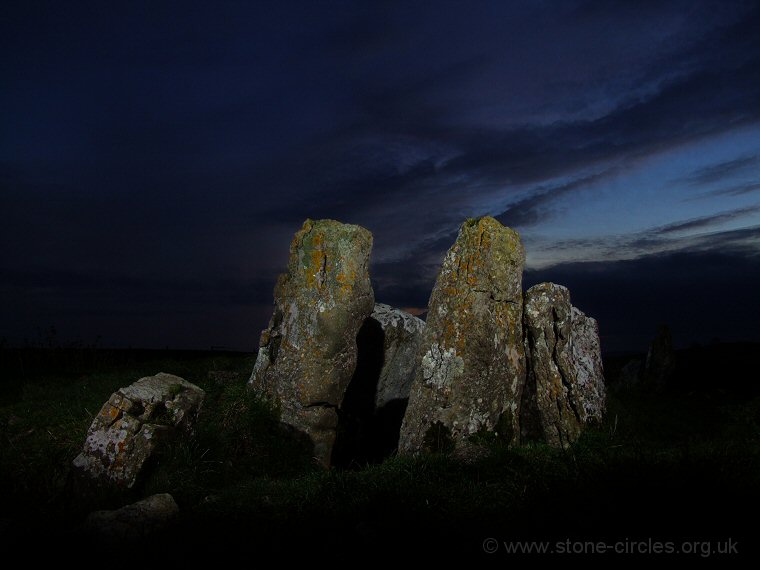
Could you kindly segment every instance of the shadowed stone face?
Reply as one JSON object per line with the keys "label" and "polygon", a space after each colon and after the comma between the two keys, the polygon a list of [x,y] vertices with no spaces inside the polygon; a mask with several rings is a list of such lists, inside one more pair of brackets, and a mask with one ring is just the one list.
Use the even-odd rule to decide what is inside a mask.
{"label": "shadowed stone face", "polygon": [[283,422],[307,434],[313,443],[315,456],[325,465],[329,465],[337,423],[336,409],[341,405],[347,386],[356,368],[357,354],[356,336],[364,321],[373,311],[374,297],[369,278],[368,266],[372,245],[372,234],[364,228],[331,220],[307,220],[292,241],[287,272],[279,277],[275,290],[275,309],[268,328],[261,335],[259,351],[249,385],[280,403]]}
{"label": "shadowed stone face", "polygon": [[524,355],[522,337],[522,281],[524,250],[518,234],[491,217],[467,221],[462,225],[457,240],[446,255],[430,299],[427,322],[418,356],[420,364],[411,388],[409,403],[402,427],[399,452],[415,453],[428,447],[432,431],[448,434],[455,445],[465,444],[468,437],[479,432],[500,430],[503,437],[513,442],[519,435],[519,405],[524,378]]}
{"label": "shadowed stone face", "polygon": [[384,304],[377,303],[371,317],[379,323],[383,331],[383,364],[379,375],[375,399],[375,408],[378,409],[395,400],[404,400],[408,399],[412,381],[415,375],[418,364],[417,356],[425,327],[425,322],[418,318],[404,311],[396,309]]}

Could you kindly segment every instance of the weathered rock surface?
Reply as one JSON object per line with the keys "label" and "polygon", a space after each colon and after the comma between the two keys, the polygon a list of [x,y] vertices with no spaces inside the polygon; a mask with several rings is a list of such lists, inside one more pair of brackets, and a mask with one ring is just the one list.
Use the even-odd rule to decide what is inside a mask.
{"label": "weathered rock surface", "polygon": [[524,440],[544,440],[551,445],[561,447],[569,445],[580,435],[581,425],[578,399],[573,388],[574,372],[570,340],[572,327],[569,291],[564,287],[550,283],[543,283],[530,288],[525,295],[524,315],[526,366],[526,382],[521,413],[521,433]]}
{"label": "weathered rock surface", "polygon": [[154,376],[142,378],[130,385],[115,392],[103,406],[89,428],[83,450],[73,461],[75,471],[92,479],[122,487],[131,488],[139,478],[147,462],[167,440],[176,436],[189,436],[192,431],[206,392],[193,384],[171,374],[161,373]]}
{"label": "weathered rock surface", "polygon": [[89,514],[83,526],[83,532],[95,539],[110,543],[118,543],[143,540],[167,529],[179,514],[179,509],[171,494],[164,493],[151,496],[139,501],[116,510],[104,511],[96,511]]}
{"label": "weathered rock surface", "polygon": [[372,234],[364,228],[331,220],[307,220],[292,241],[287,272],[281,275],[275,288],[275,309],[268,328],[262,332],[258,356],[249,382],[250,386],[278,402],[281,408],[283,422],[307,434],[314,445],[314,455],[325,465],[329,465],[335,438],[338,418],[336,410],[341,404],[357,363],[357,333],[374,308],[374,297],[368,273],[368,264],[372,246]]}
{"label": "weathered rock surface", "polygon": [[419,352],[420,365],[411,388],[409,401],[401,430],[399,453],[415,453],[422,450],[466,446],[470,436],[483,431],[496,431],[512,442],[519,437],[519,406],[525,375],[525,362],[522,338],[522,276],[524,261],[524,248],[517,233],[489,217],[464,222],[455,243],[446,255],[430,299],[427,322]]}
{"label": "weathered rock surface", "polygon": [[525,294],[524,317],[527,372],[521,412],[521,435],[524,440],[539,439],[557,447],[566,447],[578,438],[584,425],[602,420],[605,410],[606,392],[603,375],[597,323],[572,306],[567,288],[551,283],[543,283],[530,288]]}
{"label": "weathered rock surface", "polygon": [[671,378],[675,371],[676,363],[675,353],[673,348],[671,332],[667,325],[661,325],[658,329],[657,333],[649,347],[644,366],[643,378],[646,385],[661,388],[665,386]]}
{"label": "weathered rock surface", "polygon": [[388,305],[377,303],[370,317],[379,323],[383,331],[383,361],[379,376],[375,398],[375,408],[379,409],[393,401],[408,399],[411,385],[417,370],[419,362],[417,358],[425,327],[425,322],[418,318],[402,310],[393,308]]}
{"label": "weathered rock surface", "polygon": [[338,412],[339,418],[338,433],[332,455],[333,464],[339,466],[361,465],[382,460],[396,452],[398,445],[400,428],[406,408],[411,384],[419,364],[418,353],[425,323],[410,314],[383,304],[376,304],[371,316],[366,319],[357,335],[358,355],[357,366]]}
{"label": "weathered rock surface", "polygon": [[600,424],[606,412],[606,388],[604,376],[598,325],[597,321],[573,306],[571,310],[571,335],[572,357],[575,368],[575,384],[580,404],[579,411],[582,424]]}

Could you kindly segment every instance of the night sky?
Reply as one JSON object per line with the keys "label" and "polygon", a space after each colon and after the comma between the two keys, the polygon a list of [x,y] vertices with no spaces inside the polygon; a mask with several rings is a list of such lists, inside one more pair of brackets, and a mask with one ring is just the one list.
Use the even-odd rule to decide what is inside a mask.
{"label": "night sky", "polygon": [[53,325],[61,342],[78,341],[116,347],[253,349],[270,315],[275,277],[285,267],[290,239],[306,218],[331,218],[366,226],[375,237],[371,273],[377,301],[424,311],[442,257],[464,218],[489,214],[521,232],[527,251],[526,286],[548,279],[569,286],[574,304],[600,321],[603,350],[643,350],[660,322],[670,323],[677,345],[760,338],[760,12],[758,2],[565,1],[423,2],[37,2],[26,0],[0,6],[0,338],[13,345],[35,340]]}

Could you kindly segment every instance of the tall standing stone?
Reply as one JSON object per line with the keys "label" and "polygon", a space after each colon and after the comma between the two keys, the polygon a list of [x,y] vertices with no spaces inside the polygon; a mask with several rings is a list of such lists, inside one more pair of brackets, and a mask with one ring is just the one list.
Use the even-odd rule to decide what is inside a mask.
{"label": "tall standing stone", "polygon": [[577,439],[586,424],[601,421],[604,413],[606,392],[604,384],[597,323],[572,306],[568,289],[552,283],[541,283],[529,289],[525,294],[524,317],[527,372],[521,415],[521,435],[524,440],[538,439],[556,447],[567,447]]}
{"label": "tall standing stone", "polygon": [[307,434],[313,443],[315,457],[324,465],[329,465],[338,421],[337,412],[357,364],[357,333],[374,308],[374,297],[368,273],[368,265],[373,241],[371,233],[360,226],[344,224],[333,220],[307,220],[292,240],[287,272],[280,276],[275,288],[275,309],[268,328],[261,333],[259,352],[249,384],[279,403],[283,422]]}
{"label": "tall standing stone", "polygon": [[518,234],[490,217],[466,221],[461,227],[456,241],[446,255],[430,299],[427,322],[419,353],[420,365],[411,388],[409,402],[402,426],[399,447],[400,453],[413,453],[449,445],[462,446],[471,435],[484,431],[497,431],[511,442],[519,437],[519,406],[525,371],[525,363],[522,338],[522,277],[524,261],[524,249]]}

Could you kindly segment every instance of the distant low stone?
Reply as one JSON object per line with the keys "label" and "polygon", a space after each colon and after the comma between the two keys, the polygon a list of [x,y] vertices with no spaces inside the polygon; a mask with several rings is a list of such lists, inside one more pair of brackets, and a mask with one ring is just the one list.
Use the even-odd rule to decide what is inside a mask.
{"label": "distant low stone", "polygon": [[425,327],[425,322],[418,318],[402,310],[394,308],[386,304],[376,303],[373,311],[370,317],[379,323],[383,332],[383,361],[379,376],[375,398],[375,408],[380,409],[392,401],[405,400],[409,398],[410,388],[419,364],[417,356]]}
{"label": "distant low stone", "polygon": [[212,370],[208,372],[208,379],[219,385],[223,385],[234,384],[242,382],[243,378],[242,374],[233,371],[221,370]]}
{"label": "distant low stone", "polygon": [[281,275],[275,288],[275,309],[268,328],[261,335],[258,355],[249,383],[252,388],[280,403],[282,422],[308,435],[314,445],[314,455],[325,466],[330,464],[338,420],[337,412],[357,364],[357,333],[374,308],[374,297],[368,273],[369,258],[373,242],[371,233],[360,226],[345,224],[332,220],[307,220],[292,240],[287,272]]}
{"label": "distant low stone", "polygon": [[509,442],[519,439],[519,404],[525,376],[525,362],[522,338],[522,276],[524,261],[524,248],[517,233],[489,217],[466,221],[461,227],[456,241],[446,255],[430,299],[426,326],[418,355],[420,365],[412,385],[408,405],[401,429],[399,453],[415,453],[425,450],[455,449],[469,444],[470,436],[483,432],[497,432]]}
{"label": "distant low stone", "polygon": [[543,283],[530,288],[525,294],[524,317],[527,372],[521,412],[521,433],[523,440],[541,440],[557,447],[567,447],[577,439],[585,425],[601,421],[605,413],[606,391],[603,374],[597,323],[570,304],[570,293],[565,287],[551,283]]}
{"label": "distant low stone", "polygon": [[673,348],[672,337],[670,329],[667,325],[661,325],[658,329],[657,333],[649,347],[645,362],[643,374],[643,379],[646,385],[658,388],[663,388],[670,380],[675,370],[676,364],[675,352]]}
{"label": "distant low stone", "polygon": [[142,378],[130,385],[115,392],[103,406],[88,430],[83,450],[73,461],[74,471],[91,479],[125,488],[132,488],[143,471],[149,459],[169,440],[175,437],[187,437],[192,434],[197,417],[206,393],[197,386],[171,374],[161,373],[154,376]]}
{"label": "distant low stone", "polygon": [[139,501],[116,510],[104,511],[96,511],[89,514],[83,526],[83,531],[94,539],[103,541],[107,543],[119,543],[143,540],[166,530],[175,521],[179,514],[179,509],[171,494],[164,493],[151,496]]}
{"label": "distant low stone", "polygon": [[643,365],[642,359],[635,358],[627,362],[621,369],[619,374],[617,383],[620,388],[625,389],[629,389],[639,385],[641,381]]}

